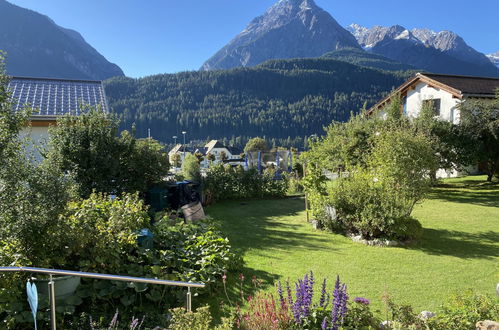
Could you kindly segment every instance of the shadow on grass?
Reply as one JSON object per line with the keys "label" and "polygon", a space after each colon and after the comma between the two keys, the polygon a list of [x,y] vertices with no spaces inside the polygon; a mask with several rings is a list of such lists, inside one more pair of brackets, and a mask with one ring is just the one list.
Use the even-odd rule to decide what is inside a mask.
{"label": "shadow on grass", "polygon": [[[243,254],[250,249],[257,248],[263,252],[267,258],[272,258],[272,249],[284,250],[300,248],[317,250],[324,249],[329,240],[313,233],[301,230],[302,224],[286,221],[285,217],[296,216],[304,210],[304,200],[300,198],[286,199],[280,200],[259,200],[243,202],[229,202],[221,203],[209,208],[207,212],[222,225],[223,231],[228,237],[232,245]],[[331,248],[326,248],[331,252]],[[306,221],[304,216],[303,223]]]}
{"label": "shadow on grass", "polygon": [[440,229],[429,229],[425,228],[423,234],[423,240],[418,244],[406,247],[409,249],[420,250],[428,254],[452,256],[465,259],[493,259],[499,257],[499,247],[496,242],[499,242],[499,232],[489,231],[486,232],[472,233]]}
{"label": "shadow on grass", "polygon": [[429,196],[430,199],[436,199],[443,200],[451,202],[459,203],[463,203],[477,205],[495,207],[499,207],[499,189],[495,191],[479,191],[479,192],[456,189],[444,189],[431,193]]}
{"label": "shadow on grass", "polygon": [[478,180],[469,179],[463,181],[443,183],[437,185],[429,195],[429,199],[435,199],[458,203],[464,203],[476,205],[495,207],[499,207],[499,183],[495,182],[491,183]]}

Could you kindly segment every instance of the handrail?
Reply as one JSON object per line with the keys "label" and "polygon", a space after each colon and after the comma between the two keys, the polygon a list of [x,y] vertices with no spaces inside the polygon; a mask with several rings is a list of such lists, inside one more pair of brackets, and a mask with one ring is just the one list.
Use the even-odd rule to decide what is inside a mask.
{"label": "handrail", "polygon": [[145,283],[162,285],[187,287],[186,306],[187,311],[190,312],[192,308],[192,301],[191,288],[205,288],[205,283],[199,283],[175,281],[147,278],[96,273],[63,270],[32,267],[0,267],[0,272],[17,272],[40,273],[47,274],[50,276],[50,280],[48,284],[51,310],[51,329],[56,330],[55,297],[55,285],[53,281],[53,275],[65,275],[99,279],[133,282]]}
{"label": "handrail", "polygon": [[163,285],[187,287],[204,288],[206,284],[202,283],[198,283],[175,281],[147,278],[106,274],[75,271],[62,270],[56,269],[51,269],[32,267],[0,267],[0,272],[22,272],[39,273],[57,275],[66,275],[84,277],[90,278],[111,280],[131,282],[135,282],[155,284]]}

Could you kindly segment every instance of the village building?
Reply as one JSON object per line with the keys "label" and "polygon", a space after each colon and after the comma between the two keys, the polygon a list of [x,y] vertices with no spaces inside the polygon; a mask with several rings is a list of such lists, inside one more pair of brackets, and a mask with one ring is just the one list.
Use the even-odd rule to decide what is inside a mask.
{"label": "village building", "polygon": [[[184,146],[183,144],[177,144],[168,152],[170,163],[173,164],[177,163],[178,165],[182,163],[187,154],[201,154],[203,158],[200,164],[201,168],[206,168],[212,164],[224,163],[236,166],[244,163],[244,158],[240,158],[243,150],[233,147],[225,146],[218,140],[211,140],[203,146],[195,147],[188,145]],[[208,160],[209,155],[214,155],[214,160]]]}
{"label": "village building", "polygon": [[[367,111],[367,115],[377,115],[382,117],[386,116],[385,108],[390,104],[394,95],[399,95],[401,102],[401,113],[411,118],[418,117],[423,105],[427,102],[431,102],[434,110],[434,115],[440,119],[451,122],[458,125],[460,121],[460,104],[469,99],[493,99],[496,95],[499,85],[499,78],[464,76],[439,74],[421,73],[417,73],[416,75],[404,83],[388,96],[381,100]],[[441,178],[458,176],[460,173],[456,171],[448,171],[441,169],[437,171],[437,177]],[[465,169],[469,173],[476,173],[476,167]]]}
{"label": "village building", "polygon": [[385,116],[383,109],[390,103],[394,95],[399,95],[401,99],[401,111],[403,114],[413,118],[418,116],[422,107],[425,102],[432,102],[436,116],[443,120],[458,124],[460,119],[459,104],[467,99],[491,99],[495,97],[497,88],[499,88],[499,78],[464,76],[423,73],[418,73],[399,87],[392,93],[380,101],[368,110],[367,114],[372,114],[376,113],[381,116]]}
{"label": "village building", "polygon": [[48,139],[48,130],[50,126],[55,125],[58,117],[69,114],[77,116],[86,109],[86,106],[98,107],[107,112],[108,106],[103,86],[101,81],[75,80],[20,77],[12,77],[8,85],[8,89],[11,94],[11,100],[14,111],[20,111],[28,107],[32,109],[32,113],[28,125],[22,130],[21,135],[30,137],[31,143],[30,148],[34,153],[35,158],[41,159],[41,154],[37,151],[46,144]]}

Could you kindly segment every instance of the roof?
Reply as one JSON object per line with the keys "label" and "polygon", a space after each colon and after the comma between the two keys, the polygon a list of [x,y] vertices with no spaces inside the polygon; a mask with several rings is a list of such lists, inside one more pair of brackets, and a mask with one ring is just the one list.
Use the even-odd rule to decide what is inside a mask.
{"label": "roof", "polygon": [[461,95],[474,95],[495,96],[496,89],[499,88],[499,78],[480,77],[468,76],[447,75],[439,74],[424,74],[424,76],[439,82],[445,85],[453,88],[458,91],[460,91]]}
{"label": "roof", "polygon": [[35,111],[31,119],[54,119],[54,117],[67,114],[78,115],[84,105],[95,106],[100,106],[103,110],[107,112],[108,108],[104,90],[101,81],[59,79],[43,78],[17,77],[13,77],[7,86],[11,94],[14,111],[22,110],[26,106],[32,107]]}
{"label": "roof", "polygon": [[242,152],[243,154],[243,150],[239,148],[231,146],[232,147],[226,147],[227,149],[231,154],[231,155],[235,156],[236,155],[240,155]]}
{"label": "roof", "polygon": [[185,153],[189,153],[194,154],[198,152],[204,154],[204,147],[200,147],[196,146],[185,145],[185,148],[183,144],[177,144],[170,150],[168,154],[171,155],[175,154],[176,153],[183,153],[185,149]]}
{"label": "roof", "polygon": [[444,90],[448,92],[458,99],[462,99],[466,97],[473,97],[490,98],[495,97],[496,90],[499,88],[499,78],[481,77],[472,76],[452,75],[425,73],[417,73],[416,75],[408,80],[389,95],[370,108],[367,112],[368,115],[375,111],[384,107],[390,100],[393,94],[399,94],[403,97],[412,88],[421,82],[428,84],[430,86]]}
{"label": "roof", "polygon": [[206,144],[205,147],[205,149],[206,147],[208,152],[212,150],[210,149],[217,148],[225,148],[225,146],[217,140],[212,140]]}

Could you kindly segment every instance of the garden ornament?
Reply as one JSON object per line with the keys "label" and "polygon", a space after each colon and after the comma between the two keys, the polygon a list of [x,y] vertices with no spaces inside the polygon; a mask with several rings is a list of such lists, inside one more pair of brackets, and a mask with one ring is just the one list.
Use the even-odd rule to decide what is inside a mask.
{"label": "garden ornament", "polygon": [[28,300],[32,313],[35,326],[35,330],[37,329],[37,325],[36,318],[38,303],[38,296],[36,284],[33,282],[28,281],[26,285]]}

